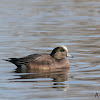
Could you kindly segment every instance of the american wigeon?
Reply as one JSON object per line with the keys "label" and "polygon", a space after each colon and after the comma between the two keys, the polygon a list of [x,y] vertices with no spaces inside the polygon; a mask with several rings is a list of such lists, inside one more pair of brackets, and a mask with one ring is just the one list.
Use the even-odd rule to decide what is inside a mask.
{"label": "american wigeon", "polygon": [[19,68],[23,67],[23,66],[27,68],[33,69],[37,70],[35,69],[44,70],[58,68],[65,68],[69,67],[69,62],[67,58],[65,57],[69,56],[73,57],[72,56],[68,54],[68,50],[66,46],[62,45],[64,46],[61,46],[54,48],[52,52],[50,53],[52,54],[35,54],[29,55],[25,57],[19,58],[10,58],[5,60],[8,61],[14,64]]}

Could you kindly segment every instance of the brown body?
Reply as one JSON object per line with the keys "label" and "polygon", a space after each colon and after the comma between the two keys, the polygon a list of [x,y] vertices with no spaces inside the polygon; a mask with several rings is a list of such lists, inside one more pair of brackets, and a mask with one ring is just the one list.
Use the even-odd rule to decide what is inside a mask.
{"label": "brown body", "polygon": [[52,57],[49,55],[41,55],[41,56],[34,60],[29,62],[27,65],[28,68],[35,69],[43,69],[44,70],[56,68],[64,68],[69,67],[69,63],[68,59],[65,58],[61,59],[56,59]]}
{"label": "brown body", "polygon": [[66,46],[59,46],[61,47],[57,47],[54,49],[53,50],[51,53],[52,54],[35,54],[29,55],[25,57],[19,58],[10,58],[5,61],[8,61],[14,64],[19,68],[27,68],[36,70],[40,69],[38,70],[48,70],[58,68],[65,68],[69,67],[69,62],[67,58],[65,57],[68,56],[68,50]]}

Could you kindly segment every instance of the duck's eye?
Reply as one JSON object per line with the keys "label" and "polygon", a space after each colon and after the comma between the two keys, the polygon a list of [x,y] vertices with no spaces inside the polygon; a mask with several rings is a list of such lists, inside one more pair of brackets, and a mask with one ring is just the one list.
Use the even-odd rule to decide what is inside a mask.
{"label": "duck's eye", "polygon": [[66,50],[62,49],[61,48],[61,52],[64,52]]}

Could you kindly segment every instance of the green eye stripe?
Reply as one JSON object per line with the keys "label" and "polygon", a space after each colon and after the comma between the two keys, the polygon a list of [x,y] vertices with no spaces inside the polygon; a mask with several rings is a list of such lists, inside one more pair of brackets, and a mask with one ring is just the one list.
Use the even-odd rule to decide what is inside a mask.
{"label": "green eye stripe", "polygon": [[63,48],[62,49],[61,47],[57,49],[57,52],[61,51]]}

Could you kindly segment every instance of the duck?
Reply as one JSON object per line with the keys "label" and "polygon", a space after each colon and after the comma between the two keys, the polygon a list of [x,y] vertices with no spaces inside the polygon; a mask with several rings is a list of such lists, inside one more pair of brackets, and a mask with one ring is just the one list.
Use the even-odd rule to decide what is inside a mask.
{"label": "duck", "polygon": [[69,59],[68,61],[67,57],[74,57],[72,56],[68,53],[68,50],[66,46],[64,45],[60,46],[59,46],[53,49],[51,53],[49,54],[41,53],[43,54],[32,54],[24,57],[18,58],[13,58],[3,59],[14,64],[18,67],[16,68],[21,68],[23,67],[36,70],[48,70],[53,69],[64,68],[68,68],[70,66]]}

